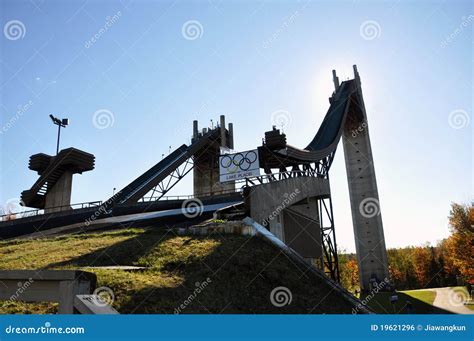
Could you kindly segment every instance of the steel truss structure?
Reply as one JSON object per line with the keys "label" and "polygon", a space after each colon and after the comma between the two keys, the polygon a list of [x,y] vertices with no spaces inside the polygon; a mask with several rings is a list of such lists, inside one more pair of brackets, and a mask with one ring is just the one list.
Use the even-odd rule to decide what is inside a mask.
{"label": "steel truss structure", "polygon": [[245,181],[246,185],[249,186],[267,183],[274,181],[279,181],[291,178],[304,176],[308,176],[324,178],[328,178],[329,170],[331,165],[334,158],[334,152],[329,155],[323,159],[316,163],[310,163],[292,166],[290,167],[281,166],[276,173],[271,170],[273,169],[265,169],[266,174],[250,178],[246,178]]}
{"label": "steel truss structure", "polygon": [[151,190],[144,196],[138,201],[142,202],[147,202],[160,200],[164,196],[184,177],[193,170],[194,166],[194,156],[192,156],[185,161],[185,162],[175,169],[164,179],[160,182]]}
{"label": "steel truss structure", "polygon": [[331,196],[327,198],[318,198],[318,213],[321,232],[323,255],[321,266],[322,270],[331,278],[340,283],[340,277],[335,230],[334,217]]}

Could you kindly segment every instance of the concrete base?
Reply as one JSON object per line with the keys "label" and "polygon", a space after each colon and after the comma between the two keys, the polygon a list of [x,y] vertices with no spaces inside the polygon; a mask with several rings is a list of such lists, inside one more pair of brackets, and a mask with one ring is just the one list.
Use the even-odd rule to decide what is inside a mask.
{"label": "concrete base", "polygon": [[322,245],[317,203],[318,198],[328,197],[330,192],[328,180],[314,177],[298,177],[251,187],[249,195],[245,198],[247,207],[249,208],[252,219],[266,227],[279,239],[299,253],[302,257],[310,259],[320,258],[322,254]]}
{"label": "concrete base", "polygon": [[88,272],[71,270],[2,270],[0,273],[0,283],[3,283],[0,287],[0,300],[4,300],[32,302],[37,302],[48,301],[59,302],[59,314],[74,314],[74,300],[76,295],[85,294],[89,294],[94,291],[96,283],[96,275]]}
{"label": "concrete base", "polygon": [[302,257],[311,259],[316,258],[320,258],[322,255],[322,244],[320,227],[317,204],[317,199],[314,197],[310,197],[295,204],[283,210],[282,214],[283,218],[283,222],[284,240],[285,244],[297,251]]}
{"label": "concrete base", "polygon": [[70,206],[71,200],[72,182],[73,172],[69,171],[65,171],[63,175],[59,179],[53,187],[47,194],[45,200],[45,213],[50,213],[72,209]]}

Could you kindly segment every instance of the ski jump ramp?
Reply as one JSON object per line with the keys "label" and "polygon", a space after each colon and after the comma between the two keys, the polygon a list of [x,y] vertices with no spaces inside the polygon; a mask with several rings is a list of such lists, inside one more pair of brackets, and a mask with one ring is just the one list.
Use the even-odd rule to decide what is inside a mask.
{"label": "ski jump ramp", "polygon": [[[267,177],[277,181],[297,177],[319,177],[329,180],[329,172],[339,143],[341,139],[343,144],[356,248],[360,274],[361,290],[369,290],[375,284],[389,279],[387,255],[373,158],[370,140],[367,116],[364,104],[359,73],[354,64],[354,79],[340,83],[335,71],[333,71],[333,78],[335,89],[330,99],[330,107],[320,127],[312,141],[303,149],[292,146],[286,143],[286,136],[275,129],[266,133],[264,144],[259,148],[260,164],[264,169]],[[332,215],[332,204],[329,204],[331,225],[335,225]],[[336,245],[334,235],[333,248]],[[337,251],[333,254],[337,258]],[[319,214],[324,213],[321,209]],[[322,219],[319,215],[320,224]]]}
{"label": "ski jump ramp", "polygon": [[[276,129],[266,132],[263,144],[257,148],[259,165],[265,174],[245,179],[243,201],[253,189],[271,183],[265,190],[274,191],[273,200],[281,200],[281,187],[292,183],[284,180],[299,178],[316,178],[324,181],[306,181],[306,185],[324,183],[325,193],[316,194],[307,190],[308,196],[318,199],[307,206],[293,207],[293,212],[286,212],[287,218],[293,221],[308,221],[313,228],[320,228],[320,237],[327,262],[321,267],[330,267],[332,277],[338,279],[336,240],[334,230],[334,219],[329,182],[329,172],[340,140],[343,144],[356,248],[362,289],[367,291],[374,284],[388,279],[387,258],[381,213],[367,118],[358,70],[354,65],[354,79],[340,82],[333,70],[334,91],[329,100],[330,106],[313,140],[304,148],[298,148],[287,143],[286,136]],[[222,151],[234,149],[233,127],[231,123],[226,127],[223,114],[217,126],[198,130],[198,121],[193,121],[192,143],[182,145],[93,210],[101,212],[97,220],[123,215],[157,211],[168,192],[185,176],[192,171],[194,176],[194,200],[209,199],[224,195],[218,204],[222,205],[239,202],[234,182],[219,183],[219,157]],[[55,157],[39,154],[32,156],[30,168],[38,171],[40,177],[30,190],[23,192],[22,197],[29,207],[48,208],[47,194],[51,193],[51,202],[61,199],[66,205],[45,213],[44,221],[36,217],[35,230],[64,226],[68,215],[72,218],[69,224],[75,224],[90,212],[85,212],[74,221],[72,217],[81,210],[72,210],[69,205],[70,185],[73,173],[80,173],[93,169],[94,155],[72,149],[62,151]],[[15,222],[0,222],[0,238],[22,235],[18,229],[13,233]],[[259,201],[259,220],[265,220],[265,201]],[[315,255],[301,239],[296,245],[302,245],[310,257]],[[307,209],[318,211],[300,220],[302,212]],[[140,219],[157,218],[161,215],[151,214],[140,215]],[[18,224],[23,224],[25,231],[33,229],[22,219],[18,219]],[[177,202],[169,209],[178,209],[174,214],[180,214],[179,209],[182,202]],[[62,225],[53,223],[58,215]],[[208,208],[210,212],[214,210],[213,201]],[[286,231],[276,231],[282,236],[287,235]],[[61,190],[53,191],[54,187],[58,187],[62,184]],[[327,219],[323,222],[323,214],[327,214]],[[319,236],[319,232],[308,235]]]}

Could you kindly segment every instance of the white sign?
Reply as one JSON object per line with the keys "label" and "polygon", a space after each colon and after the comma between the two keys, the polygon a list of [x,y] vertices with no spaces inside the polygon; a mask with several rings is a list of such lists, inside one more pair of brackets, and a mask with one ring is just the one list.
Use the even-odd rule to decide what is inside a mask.
{"label": "white sign", "polygon": [[260,172],[258,150],[252,150],[231,154],[221,155],[219,159],[220,182],[227,182],[242,179],[249,177],[259,176]]}
{"label": "white sign", "polygon": [[119,314],[115,309],[107,304],[107,302],[103,301],[101,297],[97,295],[76,295],[74,303],[74,308],[82,314]]}

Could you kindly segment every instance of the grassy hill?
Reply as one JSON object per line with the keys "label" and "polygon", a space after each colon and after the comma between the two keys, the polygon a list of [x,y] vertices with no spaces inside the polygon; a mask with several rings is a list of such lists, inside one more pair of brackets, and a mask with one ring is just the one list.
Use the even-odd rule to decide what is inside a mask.
{"label": "grassy hill", "polygon": [[[414,314],[449,314],[449,312],[439,308],[432,306],[437,293],[433,290],[426,289],[428,290],[415,290],[397,291],[398,300],[395,304],[390,303],[390,297],[394,293],[386,292],[378,292],[372,299],[368,300],[368,304],[376,313],[383,314],[405,314],[409,313]],[[411,302],[413,308],[410,311],[407,307],[407,302]]]}
{"label": "grassy hill", "polygon": [[[186,302],[184,309],[179,309],[181,313],[350,313],[353,307],[323,281],[313,274],[306,272],[274,247],[258,238],[235,235],[179,236],[173,232],[157,229],[130,229],[99,233],[74,235],[36,240],[23,240],[0,242],[0,269],[80,269],[96,273],[99,286],[109,287],[115,295],[114,307],[121,313],[173,313]],[[54,313],[58,307],[51,303],[31,304],[0,301],[0,313]],[[269,299],[273,289],[280,286],[288,287],[292,295],[291,303],[282,307],[275,307]],[[138,272],[112,269],[101,269],[96,267],[124,265],[146,267]],[[189,298],[203,282],[209,284],[190,301]]]}

